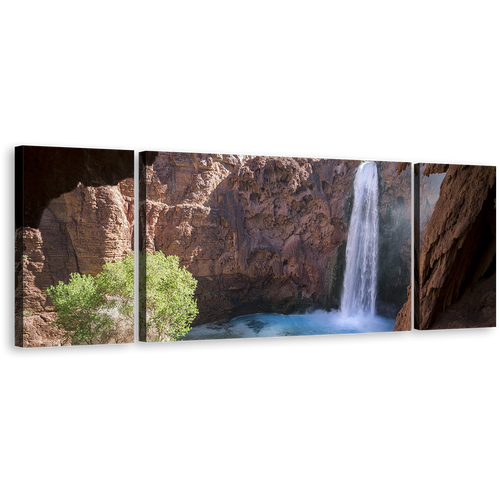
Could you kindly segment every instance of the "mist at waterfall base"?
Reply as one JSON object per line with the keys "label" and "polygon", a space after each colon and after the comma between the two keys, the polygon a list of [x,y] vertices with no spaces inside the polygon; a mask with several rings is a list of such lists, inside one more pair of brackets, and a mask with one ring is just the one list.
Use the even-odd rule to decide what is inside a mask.
{"label": "mist at waterfall base", "polygon": [[364,162],[358,167],[354,182],[354,202],[349,229],[346,252],[346,268],[344,278],[344,291],[342,297],[340,310],[325,311],[319,310],[310,313],[285,315],[272,313],[262,313],[237,317],[226,323],[217,322],[196,326],[186,336],[184,340],[314,335],[392,331],[395,325],[395,319],[381,317],[376,315],[376,294],[378,255],[378,235],[379,231],[378,212],[378,176],[377,167],[374,162]]}

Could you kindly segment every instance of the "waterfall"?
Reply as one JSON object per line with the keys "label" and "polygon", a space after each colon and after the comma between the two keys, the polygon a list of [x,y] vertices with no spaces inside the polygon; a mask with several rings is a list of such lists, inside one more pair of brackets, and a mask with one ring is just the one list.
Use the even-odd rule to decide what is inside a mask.
{"label": "waterfall", "polygon": [[344,289],[341,301],[341,312],[344,317],[352,316],[361,313],[375,314],[375,306],[377,282],[378,246],[379,223],[378,216],[378,174],[375,162],[364,162],[358,168],[354,183],[354,204],[348,234],[346,253],[346,267],[344,279]]}

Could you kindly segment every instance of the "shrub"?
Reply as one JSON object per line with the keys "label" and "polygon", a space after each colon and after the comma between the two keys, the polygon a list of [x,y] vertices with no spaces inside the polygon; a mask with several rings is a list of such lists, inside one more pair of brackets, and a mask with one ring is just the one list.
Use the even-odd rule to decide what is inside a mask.
{"label": "shrub", "polygon": [[[188,270],[179,267],[179,260],[177,256],[166,256],[161,251],[154,253],[147,253],[142,255],[145,259],[145,276],[146,294],[141,290],[140,298],[145,300],[147,341],[172,341],[180,339],[190,330],[192,323],[198,312],[194,298],[197,282]],[[121,261],[104,265],[104,271],[98,278],[99,285],[102,291],[110,295],[110,304],[117,308],[122,316],[133,318],[133,282],[134,267],[133,252]]]}
{"label": "shrub", "polygon": [[109,315],[105,313],[107,302],[105,297],[98,288],[95,277],[72,273],[68,285],[60,281],[58,285],[49,287],[45,292],[52,300],[58,315],[55,323],[66,332],[62,339],[63,343],[70,343],[74,345],[105,343],[109,331],[113,326],[113,321]]}
{"label": "shrub", "polygon": [[[130,252],[119,261],[105,264],[102,272],[95,277],[72,272],[68,285],[61,282],[47,289],[46,294],[51,298],[57,315],[56,324],[66,332],[62,339],[63,343],[69,343],[73,345],[105,343],[114,338],[115,342],[123,341],[124,332],[133,331],[134,311],[134,253]],[[146,317],[147,339],[153,341],[177,340],[186,334],[198,312],[194,295],[198,281],[184,268],[180,268],[178,256],[165,256],[161,251],[153,254],[146,254]]]}
{"label": "shrub", "polygon": [[134,253],[131,252],[118,261],[113,263],[108,263],[103,266],[103,272],[96,277],[97,288],[99,292],[107,297],[107,308],[116,308],[119,314],[133,322],[134,316]]}
{"label": "shrub", "polygon": [[162,251],[151,254],[146,254],[146,321],[147,339],[151,341],[171,341],[180,339],[189,331],[198,311],[194,296],[197,285],[197,281],[186,268],[179,268],[179,258],[173,255],[165,256]]}

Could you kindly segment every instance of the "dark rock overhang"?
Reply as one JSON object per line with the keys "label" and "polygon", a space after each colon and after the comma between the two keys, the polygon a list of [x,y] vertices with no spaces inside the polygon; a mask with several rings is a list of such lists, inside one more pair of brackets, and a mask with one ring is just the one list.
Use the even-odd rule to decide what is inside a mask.
{"label": "dark rock overhang", "polygon": [[114,185],[125,179],[134,177],[134,150],[124,150],[32,146],[31,146],[21,146],[16,148],[15,160],[16,176],[15,218],[16,228],[25,227],[38,228],[43,211],[51,200],[75,189],[79,183],[88,186]]}

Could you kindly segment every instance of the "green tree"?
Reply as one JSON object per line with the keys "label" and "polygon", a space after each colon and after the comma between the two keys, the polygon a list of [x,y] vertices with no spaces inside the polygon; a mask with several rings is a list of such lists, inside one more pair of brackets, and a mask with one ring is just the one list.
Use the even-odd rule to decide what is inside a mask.
{"label": "green tree", "polygon": [[104,313],[107,300],[98,288],[95,278],[77,273],[72,273],[68,285],[60,281],[58,285],[49,287],[46,292],[54,304],[57,317],[56,324],[66,332],[62,339],[63,343],[70,343],[74,345],[104,343],[108,335],[109,330],[113,327],[113,320],[109,315]]}
{"label": "green tree", "polygon": [[158,252],[146,254],[146,321],[147,339],[151,341],[172,341],[180,339],[190,330],[191,325],[198,313],[197,305],[194,296],[197,285],[197,281],[185,267],[179,267],[179,257],[172,255],[166,256],[159,250]]}
{"label": "green tree", "polygon": [[[58,314],[56,322],[66,333],[62,342],[75,345],[105,343],[118,331],[133,330],[134,310],[134,255],[131,251],[118,262],[104,264],[102,273],[95,277],[72,273],[68,285],[62,282],[47,289],[46,293],[52,300],[55,310]],[[198,281],[184,268],[180,268],[177,256],[165,256],[161,251],[153,254],[146,254],[146,324],[148,340],[155,341],[178,340],[186,334],[198,312],[194,295]]]}
{"label": "green tree", "polygon": [[103,272],[96,276],[96,286],[98,291],[107,298],[107,309],[115,309],[120,316],[125,318],[133,323],[134,317],[134,252],[130,252],[117,262],[107,263],[103,266]]}

